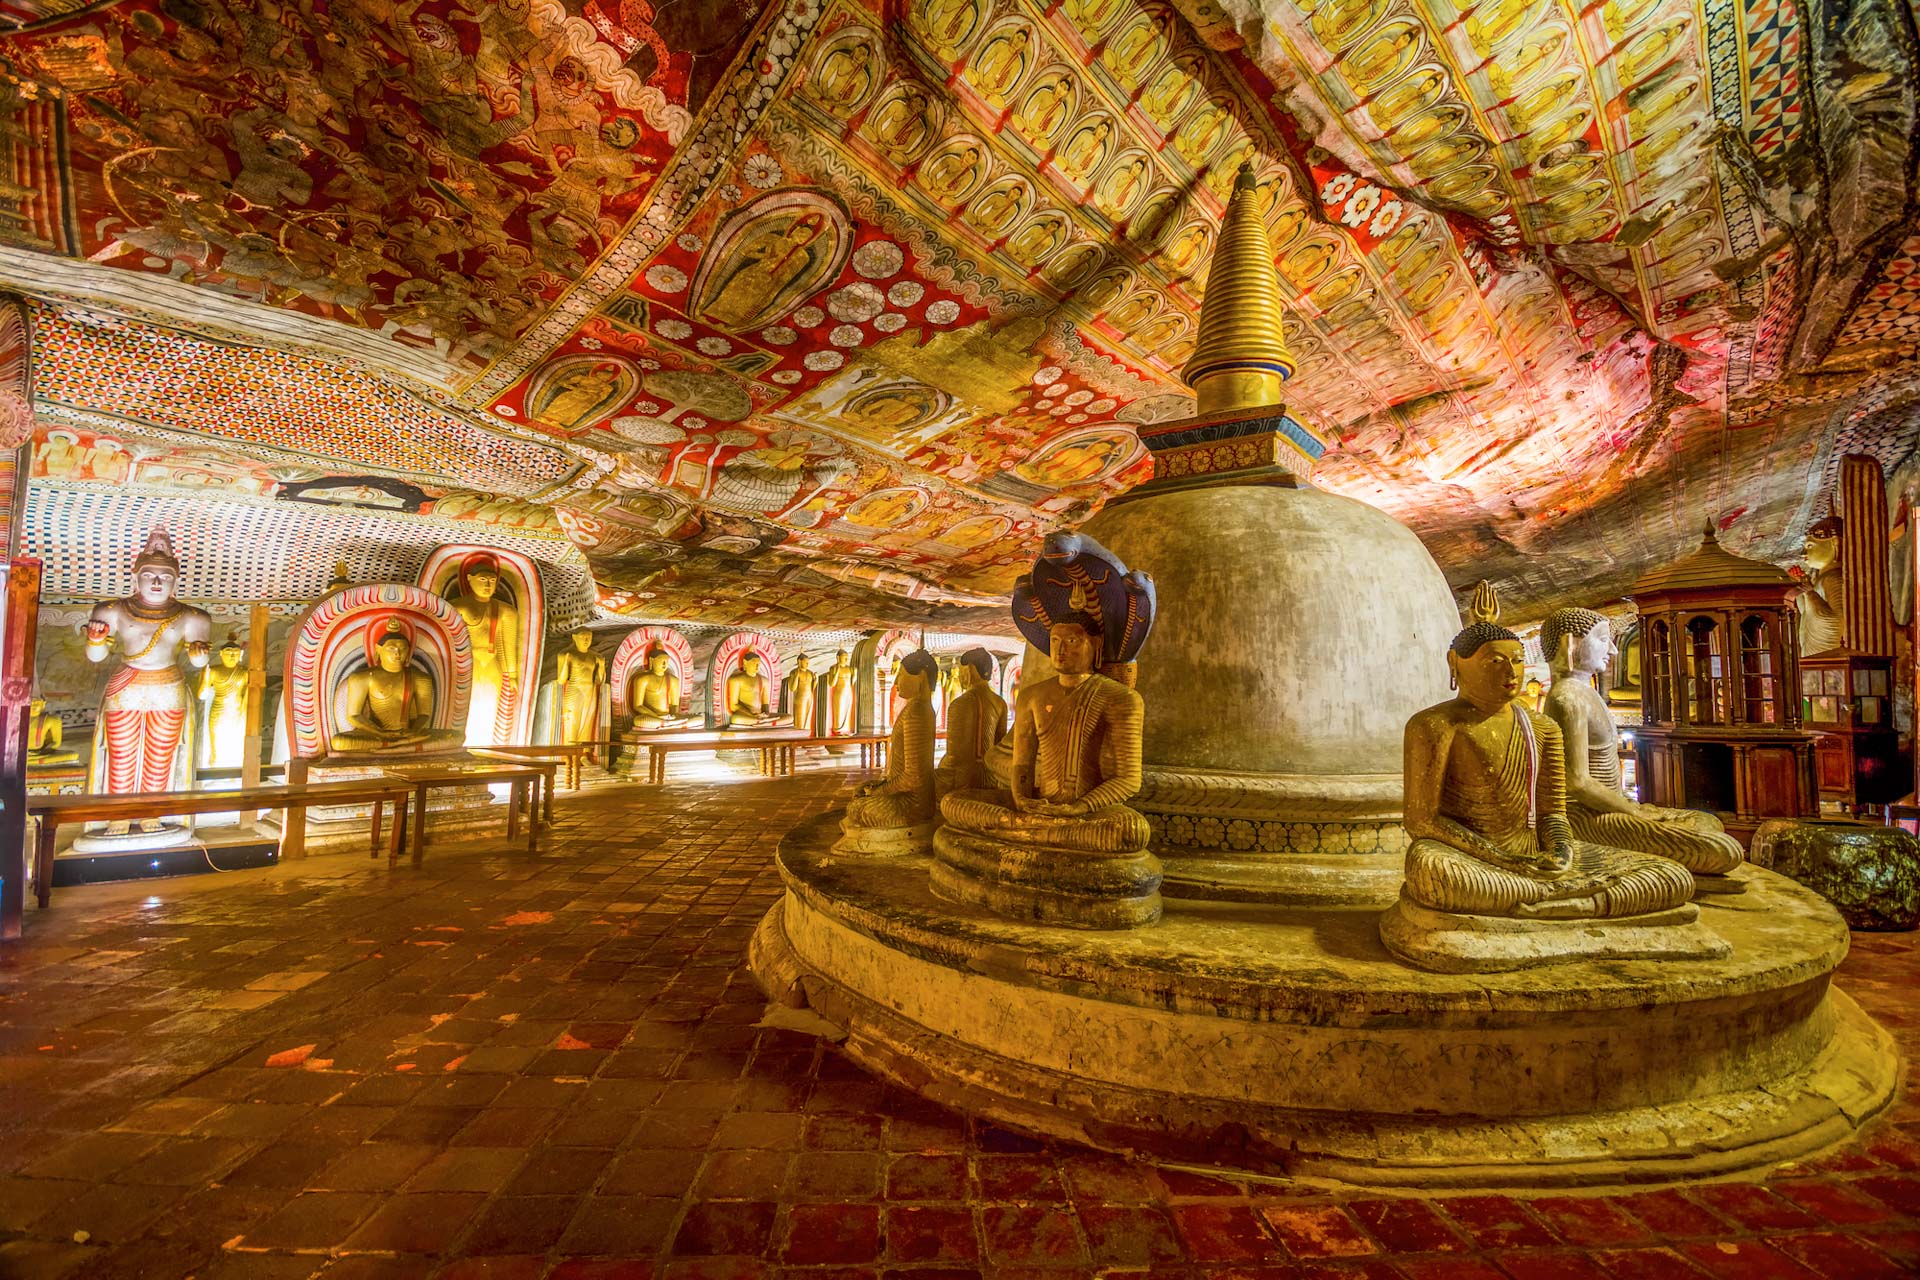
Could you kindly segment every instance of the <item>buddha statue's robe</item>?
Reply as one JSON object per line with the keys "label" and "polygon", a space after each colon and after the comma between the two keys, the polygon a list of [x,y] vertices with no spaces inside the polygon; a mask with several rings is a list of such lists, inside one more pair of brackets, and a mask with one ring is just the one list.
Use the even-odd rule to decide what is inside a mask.
{"label": "buddha statue's robe", "polygon": [[378,667],[360,669],[347,676],[341,693],[348,707],[344,725],[331,735],[330,748],[339,753],[438,750],[454,750],[463,745],[466,733],[461,729],[430,727],[435,703],[433,681],[429,674],[407,665],[396,671]]}
{"label": "buddha statue's robe", "polygon": [[[1407,727],[1408,830],[1415,837],[1406,856],[1405,896],[1432,910],[1465,915],[1604,919],[1647,915],[1688,904],[1694,888],[1690,871],[1666,858],[1574,839],[1566,815],[1565,765],[1560,730],[1551,718],[1515,703],[1482,719],[1456,700],[1418,713]],[[1437,784],[1438,803],[1431,816],[1420,815],[1417,796]]]}
{"label": "buddha statue's robe", "polygon": [[1129,927],[1159,919],[1159,861],[1146,852],[1151,833],[1146,818],[1123,803],[1141,789],[1144,706],[1139,694],[1107,676],[1092,674],[1070,685],[1057,677],[1022,690],[1016,702],[1012,791],[958,790],[942,798],[933,887],[937,893],[1022,918],[1083,927]]}
{"label": "buddha statue's robe", "polygon": [[987,753],[1002,741],[1006,733],[1007,706],[1004,700],[984,683],[979,683],[953,697],[947,711],[947,748],[936,773],[936,789],[941,794],[988,787],[992,781],[984,763]]}
{"label": "buddha statue's robe", "polygon": [[248,672],[245,666],[213,665],[202,672],[200,696],[204,704],[206,764],[216,768],[240,767],[244,751],[246,720],[246,693]]}
{"label": "buddha statue's robe", "polygon": [[827,712],[827,731],[829,735],[846,736],[854,733],[855,689],[855,673],[851,665],[844,661],[837,661],[828,671]]}
{"label": "buddha statue's robe", "polygon": [[726,728],[763,728],[778,725],[780,718],[773,704],[769,684],[765,676],[741,671],[728,676],[725,687],[728,714]]}
{"label": "buddha statue's robe", "polygon": [[882,854],[925,853],[929,849],[936,817],[934,762],[935,720],[931,697],[924,693],[905,702],[889,734],[886,777],[860,787],[849,802],[836,852]]}
{"label": "buddha statue's robe", "polygon": [[1744,850],[1714,815],[1700,811],[1672,809],[1636,802],[1622,788],[1617,731],[1603,699],[1584,675],[1577,672],[1557,678],[1546,700],[1546,713],[1561,730],[1567,761],[1567,816],[1572,835],[1581,841],[1669,858],[1692,871],[1702,892],[1739,891],[1745,884],[1727,877],[1744,862]]}
{"label": "buddha statue's robe", "polygon": [[597,735],[601,688],[605,677],[605,660],[598,655],[583,651],[569,651],[561,653],[556,663],[556,682],[559,688],[555,741],[563,746],[594,741]]}
{"label": "buddha statue's robe", "polygon": [[816,676],[803,659],[789,680],[789,702],[791,727],[810,736],[814,733],[816,698],[815,684]]}
{"label": "buddha statue's robe", "polygon": [[679,678],[669,671],[656,672],[648,668],[634,677],[631,690],[635,726],[644,729],[679,728],[693,723],[691,717],[678,712]]}
{"label": "buddha statue's robe", "polygon": [[515,704],[519,686],[519,615],[514,606],[496,597],[466,593],[452,602],[467,626],[472,656],[472,673],[465,736],[468,744],[484,746],[507,742],[512,736]]}

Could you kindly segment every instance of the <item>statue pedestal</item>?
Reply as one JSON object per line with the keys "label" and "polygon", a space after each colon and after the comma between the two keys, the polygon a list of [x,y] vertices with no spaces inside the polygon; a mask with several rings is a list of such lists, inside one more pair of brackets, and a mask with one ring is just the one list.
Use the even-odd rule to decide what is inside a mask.
{"label": "statue pedestal", "polygon": [[1496,917],[1445,912],[1426,907],[1404,896],[1380,918],[1379,929],[1383,943],[1395,957],[1420,968],[1449,974],[1492,973],[1594,960],[1655,959],[1718,960],[1730,954],[1730,945],[1701,926],[1699,906],[1689,902],[1669,910],[1627,917],[1560,919]]}
{"label": "statue pedestal", "polygon": [[936,1102],[1021,1129],[1102,1148],[1285,1177],[1400,1187],[1599,1185],[1726,1175],[1803,1156],[1849,1136],[1890,1101],[1900,1063],[1891,1039],[1828,982],[1849,941],[1842,920],[1813,892],[1758,870],[1747,893],[1700,910],[1733,953],[1722,960],[1591,960],[1513,973],[1465,976],[1413,971],[1393,959],[1378,939],[1378,912],[1170,900],[1157,927],[1105,934],[1019,923],[936,897],[923,860],[833,858],[834,814],[795,828],[778,853],[788,891],[762,922],[749,951],[752,971],[775,1002],[809,1008],[847,1033],[843,1049],[870,1070]]}
{"label": "statue pedestal", "polygon": [[83,833],[75,838],[70,847],[74,853],[112,855],[173,848],[191,843],[194,829],[182,819],[168,821],[157,831],[141,831],[138,822],[125,834],[108,834],[105,829]]}
{"label": "statue pedestal", "polygon": [[923,823],[902,827],[869,827],[855,826],[843,821],[841,838],[832,846],[836,855],[900,856],[924,856],[931,853],[937,821],[930,820]]}

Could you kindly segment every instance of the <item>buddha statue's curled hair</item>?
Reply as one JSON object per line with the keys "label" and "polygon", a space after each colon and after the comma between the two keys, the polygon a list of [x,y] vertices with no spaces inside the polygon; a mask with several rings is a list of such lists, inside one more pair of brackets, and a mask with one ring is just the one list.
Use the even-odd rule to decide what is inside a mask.
{"label": "buddha statue's curled hair", "polygon": [[1577,607],[1565,607],[1550,614],[1543,624],[1540,638],[1543,655],[1549,664],[1553,663],[1559,650],[1560,641],[1564,638],[1580,639],[1605,619],[1604,615],[1589,609]]}

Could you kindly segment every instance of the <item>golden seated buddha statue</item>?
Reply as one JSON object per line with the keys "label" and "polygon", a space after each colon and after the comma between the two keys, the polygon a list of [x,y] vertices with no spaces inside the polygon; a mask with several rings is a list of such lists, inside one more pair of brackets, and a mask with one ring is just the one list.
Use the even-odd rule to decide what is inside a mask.
{"label": "golden seated buddha statue", "polygon": [[1050,656],[1059,674],[1020,693],[1014,710],[1012,786],[1010,792],[980,789],[954,791],[941,801],[942,825],[935,835],[934,892],[1022,919],[1080,927],[1117,928],[1153,923],[1160,917],[1160,863],[1146,850],[1151,833],[1145,818],[1125,804],[1141,787],[1144,708],[1140,696],[1125,684],[1094,671],[1102,625],[1092,614],[1075,612],[1058,616],[1048,629]]}
{"label": "golden seated buddha statue", "polygon": [[930,848],[936,817],[933,755],[935,735],[935,721],[931,694],[938,671],[937,661],[923,650],[915,650],[902,661],[894,690],[905,700],[889,734],[886,776],[857,787],[842,823],[843,837],[834,845],[834,852],[890,855],[927,853]]}
{"label": "golden seated buddha statue", "polygon": [[342,683],[341,699],[346,727],[331,734],[330,747],[335,753],[417,751],[462,748],[465,738],[464,729],[430,727],[435,706],[434,680],[427,672],[411,666],[412,642],[399,619],[390,619],[374,648],[375,664],[351,672]]}
{"label": "golden seated buddha statue", "polygon": [[1669,859],[1574,839],[1567,821],[1564,755],[1559,727],[1551,719],[1518,703],[1525,653],[1518,637],[1498,624],[1491,589],[1482,584],[1474,622],[1454,639],[1446,659],[1460,696],[1415,714],[1405,730],[1405,826],[1411,839],[1400,901],[1380,920],[1381,939],[1398,958],[1421,967],[1456,972],[1493,971],[1585,958],[1707,958],[1727,955],[1727,945],[1698,926],[1691,872]]}
{"label": "golden seated buddha statue", "polygon": [[1602,615],[1587,609],[1563,608],[1547,616],[1540,638],[1554,676],[1544,711],[1560,727],[1566,757],[1568,821],[1575,839],[1669,858],[1692,872],[1696,893],[1744,893],[1746,882],[1731,875],[1745,860],[1744,850],[1712,813],[1659,807],[1630,799],[1622,789],[1618,737],[1614,721],[1593,680],[1615,654],[1610,622]]}
{"label": "golden seated buddha statue", "polygon": [[725,685],[725,703],[727,710],[727,729],[775,728],[782,722],[768,680],[761,670],[763,660],[759,654],[749,651],[740,658],[740,669],[728,676]]}
{"label": "golden seated buddha statue", "polygon": [[645,669],[633,678],[631,686],[631,700],[634,711],[634,727],[648,730],[681,728],[693,724],[693,717],[680,713],[680,677],[671,671],[671,657],[665,649],[653,648],[646,655]]}

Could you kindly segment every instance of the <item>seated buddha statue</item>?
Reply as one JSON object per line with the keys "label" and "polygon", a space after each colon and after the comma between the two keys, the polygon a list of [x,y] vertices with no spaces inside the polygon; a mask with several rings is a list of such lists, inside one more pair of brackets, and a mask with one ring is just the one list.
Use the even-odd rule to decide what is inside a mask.
{"label": "seated buddha statue", "polygon": [[762,660],[759,654],[749,651],[740,658],[740,668],[728,677],[725,684],[726,729],[766,728],[778,726],[781,719],[772,697],[769,682],[761,670]]}
{"label": "seated buddha statue", "polygon": [[994,658],[985,649],[975,648],[965,652],[953,666],[951,678],[954,694],[947,708],[947,748],[936,773],[936,787],[940,794],[991,786],[991,780],[984,763],[987,753],[1002,740],[1006,732],[1007,705],[990,686]]}
{"label": "seated buddha statue", "polygon": [[1603,615],[1585,608],[1563,608],[1547,616],[1540,639],[1554,677],[1543,708],[1561,730],[1566,760],[1568,822],[1575,839],[1666,857],[1691,870],[1698,893],[1743,893],[1747,883],[1730,875],[1744,862],[1744,850],[1712,813],[1659,807],[1630,799],[1622,788],[1617,730],[1593,678],[1608,665],[1615,652],[1610,623]]}
{"label": "seated buddha statue", "polygon": [[1089,612],[1061,612],[1048,625],[1048,647],[1057,675],[1020,691],[1014,711],[1011,789],[959,789],[941,800],[942,827],[935,834],[934,892],[1018,918],[1079,927],[1116,928],[1152,923],[1160,917],[1160,864],[1147,850],[1150,832],[1145,818],[1124,803],[1141,789],[1144,706],[1134,689],[1093,669],[1102,644],[1101,622]]}
{"label": "seated buddha statue", "polygon": [[644,669],[632,679],[631,694],[635,727],[648,730],[679,728],[692,724],[693,718],[680,712],[680,678],[671,671],[671,657],[664,649],[654,648],[648,652]]}
{"label": "seated buddha statue", "polygon": [[1587,957],[1708,957],[1728,954],[1727,945],[1698,927],[1691,872],[1669,859],[1574,839],[1567,820],[1564,753],[1559,727],[1550,717],[1518,703],[1525,664],[1522,642],[1490,617],[1484,616],[1455,637],[1446,659],[1459,696],[1417,713],[1406,726],[1404,748],[1404,825],[1410,838],[1401,901],[1381,919],[1380,933],[1389,950],[1407,962],[1444,971],[1495,971]]}
{"label": "seated buddha statue", "polygon": [[30,700],[27,762],[30,768],[77,762],[79,753],[64,748],[64,725],[58,717],[45,715],[45,700],[37,697]]}
{"label": "seated buddha statue", "polygon": [[430,727],[435,705],[434,681],[428,673],[411,665],[412,644],[402,625],[394,618],[374,647],[375,664],[353,671],[344,679],[340,696],[345,726],[331,735],[330,748],[337,753],[458,749],[464,744],[464,729]]}
{"label": "seated buddha statue", "polygon": [[928,852],[936,818],[933,751],[936,734],[932,694],[938,671],[937,661],[923,650],[916,650],[902,661],[896,691],[904,702],[888,735],[887,776],[858,786],[848,805],[841,839],[834,847],[835,853],[896,854],[922,854]]}

